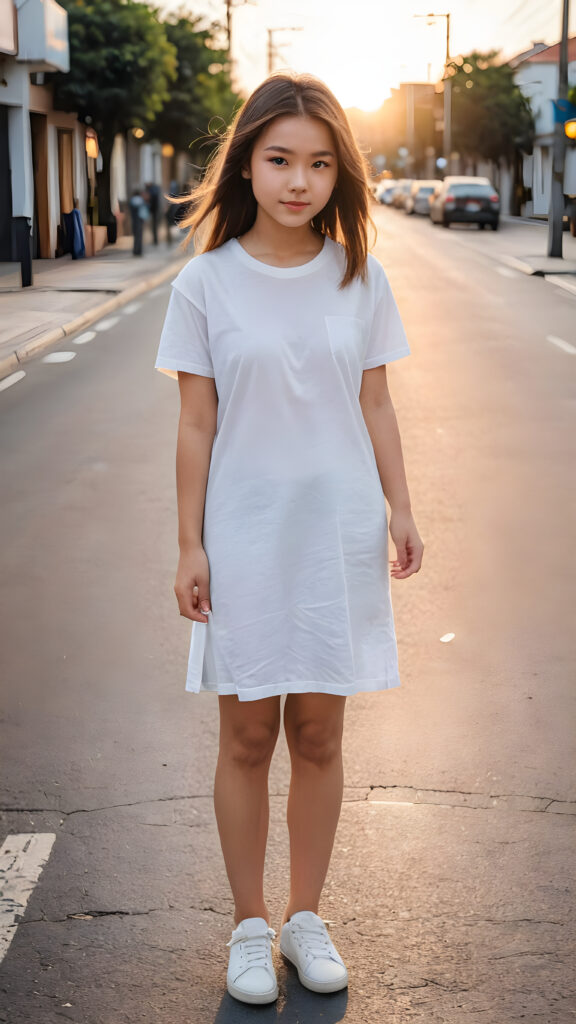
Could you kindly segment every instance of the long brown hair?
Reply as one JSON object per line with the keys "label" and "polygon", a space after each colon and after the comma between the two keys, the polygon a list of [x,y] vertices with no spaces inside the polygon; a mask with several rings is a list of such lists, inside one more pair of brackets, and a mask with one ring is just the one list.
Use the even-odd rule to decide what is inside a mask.
{"label": "long brown hair", "polygon": [[369,213],[370,195],[367,180],[367,163],[355,140],[344,110],[324,83],[313,75],[283,70],[272,74],[260,84],[236,114],[211,159],[203,179],[188,196],[181,197],[175,202],[190,202],[190,208],[179,224],[190,229],[182,245],[185,249],[193,239],[197,253],[209,251],[246,232],[254,223],[257,207],[250,180],[242,177],[241,168],[249,163],[255,141],[264,128],[276,118],[284,116],[306,116],[320,119],[328,126],[334,140],[338,164],[337,186],[327,204],[310,222],[315,231],[343,244],[346,256],[346,269],[339,287],[343,287],[358,276],[365,280],[368,248],[367,228],[374,225]]}

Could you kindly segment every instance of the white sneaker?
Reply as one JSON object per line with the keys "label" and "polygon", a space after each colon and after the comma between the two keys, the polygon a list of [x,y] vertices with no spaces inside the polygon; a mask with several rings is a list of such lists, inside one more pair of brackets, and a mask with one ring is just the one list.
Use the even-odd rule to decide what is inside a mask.
{"label": "white sneaker", "polygon": [[227,990],[232,996],[241,1001],[249,1003],[266,1003],[274,1001],[278,996],[278,989],[275,971],[272,963],[271,940],[276,937],[276,933],[261,916],[243,919],[234,930],[231,939],[227,944],[230,949],[230,956],[227,974]]}
{"label": "white sneaker", "polygon": [[310,990],[323,993],[337,991],[348,986],[348,973],[341,957],[331,941],[324,921],[312,911],[301,911],[292,915],[289,921],[282,927],[280,941],[280,951],[297,969],[300,982]]}

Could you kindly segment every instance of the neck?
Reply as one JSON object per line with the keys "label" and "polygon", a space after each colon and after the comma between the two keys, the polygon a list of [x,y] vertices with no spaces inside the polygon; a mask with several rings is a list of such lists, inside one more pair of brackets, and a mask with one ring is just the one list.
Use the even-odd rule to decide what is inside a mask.
{"label": "neck", "polygon": [[299,227],[290,227],[280,224],[268,215],[262,208],[258,207],[255,222],[243,237],[243,242],[248,242],[252,248],[254,254],[268,255],[283,256],[287,258],[318,251],[321,236],[314,230],[309,222]]}

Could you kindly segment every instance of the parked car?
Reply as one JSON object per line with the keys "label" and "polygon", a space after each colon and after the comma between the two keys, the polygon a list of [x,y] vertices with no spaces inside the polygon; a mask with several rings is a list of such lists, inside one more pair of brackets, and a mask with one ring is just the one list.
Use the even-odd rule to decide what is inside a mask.
{"label": "parked car", "polygon": [[382,205],[390,205],[392,201],[394,191],[399,183],[393,179],[384,179],[379,182],[376,194],[376,198]]}
{"label": "parked car", "polygon": [[482,230],[488,223],[493,230],[498,230],[499,223],[500,207],[499,195],[488,178],[448,176],[430,198],[430,216],[432,224],[441,224],[447,228],[454,222],[477,223]]}
{"label": "parked car", "polygon": [[492,184],[491,179],[485,176],[457,175],[450,175],[441,180],[443,184],[459,183],[463,182],[465,183]]}
{"label": "parked car", "polygon": [[392,204],[393,205],[398,208],[403,208],[406,199],[410,191],[413,179],[400,179],[398,182],[397,187],[393,195]]}
{"label": "parked car", "polygon": [[437,179],[426,180],[420,179],[413,181],[409,195],[406,198],[404,207],[406,214],[418,214],[429,215],[429,201],[436,188],[441,185],[441,181]]}
{"label": "parked car", "polygon": [[398,181],[394,181],[390,188],[384,191],[383,198],[384,204],[390,206],[394,206],[394,198],[400,186]]}

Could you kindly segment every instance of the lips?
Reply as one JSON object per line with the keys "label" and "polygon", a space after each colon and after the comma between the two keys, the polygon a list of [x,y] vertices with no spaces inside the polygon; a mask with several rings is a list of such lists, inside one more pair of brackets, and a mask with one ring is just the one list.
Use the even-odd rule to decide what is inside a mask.
{"label": "lips", "polygon": [[299,202],[283,201],[283,205],[285,205],[297,209],[302,209],[306,207],[311,204],[304,202]]}

